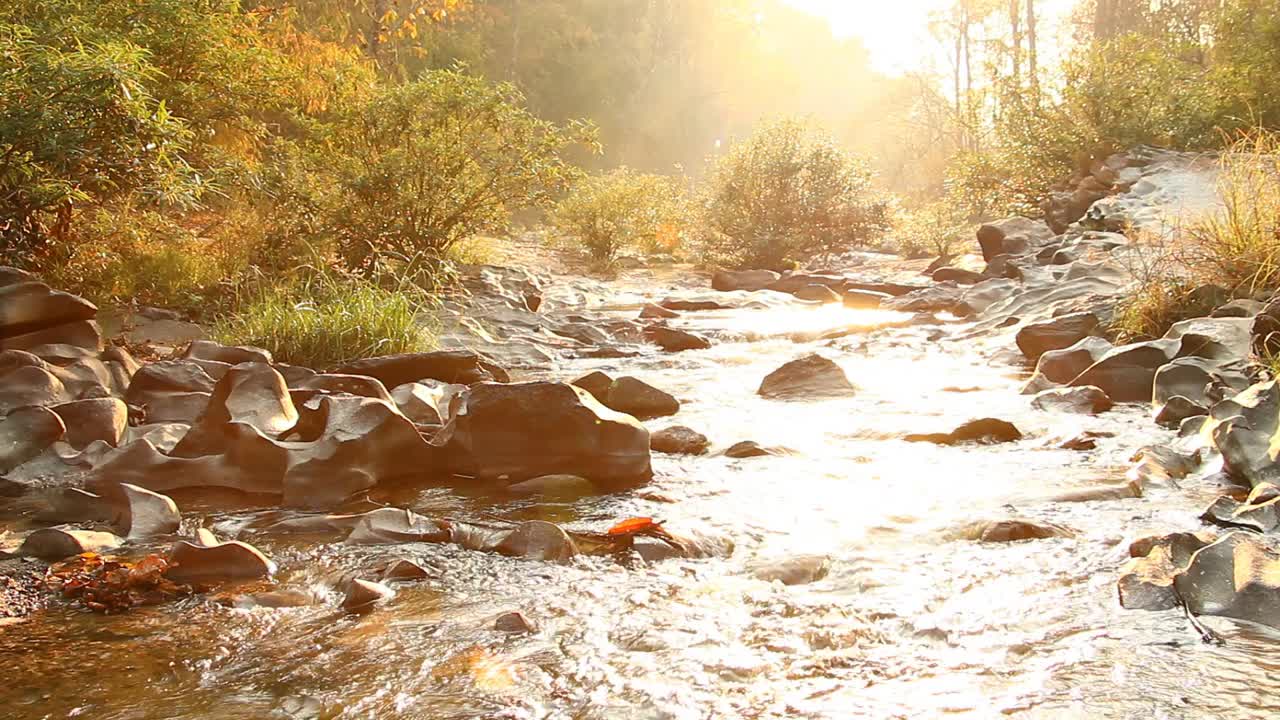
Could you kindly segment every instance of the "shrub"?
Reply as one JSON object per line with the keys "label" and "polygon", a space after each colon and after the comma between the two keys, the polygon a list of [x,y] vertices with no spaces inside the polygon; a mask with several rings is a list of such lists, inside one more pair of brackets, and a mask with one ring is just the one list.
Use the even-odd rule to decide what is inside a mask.
{"label": "shrub", "polygon": [[513,208],[547,206],[573,179],[576,171],[560,155],[575,140],[594,141],[590,128],[576,124],[563,127],[537,118],[524,107],[522,94],[510,84],[492,84],[456,69],[425,72],[418,80],[383,88],[370,102],[352,107],[322,133],[325,139],[311,154],[317,171],[333,180],[323,208],[325,228],[336,240],[340,256],[349,268],[368,268],[384,251],[407,257],[423,253],[439,259],[454,244],[477,233],[503,229]]}
{"label": "shrub", "polygon": [[667,176],[639,173],[623,168],[608,173],[585,178],[556,208],[552,218],[557,229],[580,244],[599,267],[609,267],[625,247],[637,248],[647,253],[668,252],[677,249],[688,225],[688,204],[681,181]]}
{"label": "shrub", "polygon": [[965,243],[973,237],[971,224],[966,222],[962,214],[947,202],[938,201],[916,209],[900,212],[895,219],[894,227],[887,237],[885,248],[908,258],[938,257],[951,258],[961,251]]}
{"label": "shrub", "polygon": [[876,240],[887,226],[887,205],[872,193],[870,172],[862,162],[839,150],[829,136],[795,121],[782,121],[764,126],[746,140],[736,144],[712,166],[705,199],[704,246],[710,260],[734,266],[779,269],[826,254],[840,252]]}
{"label": "shrub", "polygon": [[273,278],[246,291],[236,311],[215,324],[214,335],[223,343],[253,345],[270,350],[277,361],[317,368],[327,368],[349,360],[378,355],[427,350],[434,344],[428,323],[433,316],[433,305],[425,292],[408,281],[387,289],[371,279],[354,277],[327,270],[290,283],[281,283]]}

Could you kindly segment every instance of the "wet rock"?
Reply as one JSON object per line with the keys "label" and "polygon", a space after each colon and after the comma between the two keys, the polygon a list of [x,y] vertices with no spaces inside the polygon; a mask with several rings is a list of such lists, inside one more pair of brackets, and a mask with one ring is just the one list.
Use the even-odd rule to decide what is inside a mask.
{"label": "wet rock", "polygon": [[1155,415],[1155,422],[1164,427],[1179,427],[1184,420],[1191,417],[1202,415],[1207,415],[1208,411],[1205,407],[1199,405],[1187,398],[1176,394],[1164,404]]}
{"label": "wet rock", "polygon": [[1042,391],[1033,398],[1032,405],[1038,410],[1089,414],[1097,414],[1109,410],[1113,405],[1111,399],[1099,388],[1091,386],[1053,389]]}
{"label": "wet rock", "polygon": [[64,440],[77,450],[83,449],[93,441],[100,440],[113,447],[118,445],[128,427],[128,409],[124,402],[116,398],[94,398],[55,405],[49,408],[61,418],[66,428]]}
{"label": "wet rock", "polygon": [[360,360],[334,368],[331,372],[350,375],[363,375],[378,379],[386,387],[394,387],[408,383],[426,380],[435,380],[447,383],[469,385],[480,382],[507,382],[509,378],[506,371],[489,362],[477,353],[465,350],[447,350],[432,352],[399,354]]}
{"label": "wet rock", "polygon": [[987,279],[987,277],[977,272],[947,266],[939,268],[933,271],[931,275],[932,279],[937,282],[952,282],[962,285],[970,285],[979,283]]}
{"label": "wet rock", "polygon": [[794,293],[795,297],[801,300],[822,303],[837,303],[842,302],[842,298],[840,294],[826,285],[820,285],[814,284],[805,286]]}
{"label": "wet rock", "polygon": [[180,512],[175,502],[167,496],[127,483],[121,483],[118,488],[122,491],[122,502],[119,507],[115,524],[118,531],[130,539],[137,539],[174,533],[178,530],[181,520]]}
{"label": "wet rock", "polygon": [[594,371],[575,380],[571,384],[588,392],[599,402],[607,406],[609,390],[613,383],[613,378],[604,372]]}
{"label": "wet rock", "polygon": [[904,312],[919,313],[923,312],[934,313],[950,313],[956,309],[965,291],[961,288],[945,285],[941,285],[914,291],[904,295],[880,302],[880,308]]}
{"label": "wet rock", "polygon": [[1177,480],[1185,477],[1197,469],[1201,461],[1201,454],[1199,450],[1188,453],[1184,453],[1167,445],[1149,445],[1138,450],[1132,458],[1135,464],[1127,474],[1143,483],[1154,483],[1172,485],[1171,480]]}
{"label": "wet rock", "polygon": [[96,306],[80,297],[52,289],[46,284],[33,280],[26,280],[0,286],[0,347],[8,348],[8,339],[64,324],[92,320],[97,314]]}
{"label": "wet rock", "polygon": [[1180,358],[1160,367],[1157,371],[1153,383],[1153,392],[1152,403],[1157,411],[1174,396],[1180,396],[1197,404],[1208,403],[1208,391],[1214,383],[1223,378],[1214,371],[1214,363],[1201,358]]}
{"label": "wet rock", "polygon": [[1016,441],[1022,438],[1022,434],[1012,423],[994,418],[984,418],[966,422],[949,433],[913,434],[903,437],[906,442],[927,442],[943,445],[951,445],[965,443],[996,444]]}
{"label": "wet rock", "polygon": [[731,556],[735,549],[735,543],[729,538],[724,536],[694,531],[678,533],[668,531],[668,536],[665,541],[654,537],[634,536],[632,548],[639,557],[647,562],[657,562],[677,558],[693,559],[718,557],[722,558]]}
{"label": "wet rock", "polygon": [[375,606],[388,600],[394,596],[395,592],[389,587],[381,583],[357,578],[352,580],[347,586],[341,606],[344,611],[350,613],[359,613],[371,611]]}
{"label": "wet rock", "polygon": [[376,379],[368,376],[327,373],[319,373],[289,385],[288,389],[295,402],[303,401],[316,393],[345,393],[380,400],[395,405],[396,403],[384,385]]}
{"label": "wet rock", "polygon": [[755,577],[766,582],[778,581],[787,586],[806,584],[818,581],[827,576],[830,569],[830,558],[822,555],[799,555],[755,564],[751,571]]}
{"label": "wet rock", "polygon": [[207,340],[195,340],[190,343],[183,357],[187,359],[194,359],[224,363],[231,365],[235,365],[246,362],[272,364],[273,360],[271,353],[265,349],[248,346],[227,346]]}
{"label": "wet rock", "polygon": [[105,552],[119,547],[123,541],[111,533],[67,528],[45,528],[34,531],[26,537],[18,550],[19,555],[35,557],[48,561],[54,561],[88,552]]}
{"label": "wet rock", "polygon": [[644,336],[646,340],[660,347],[667,352],[677,352],[689,350],[707,349],[711,347],[711,342],[702,336],[676,329],[658,325],[652,325],[644,329]]}
{"label": "wet rock", "polygon": [[210,529],[202,527],[196,529],[193,541],[196,545],[203,547],[212,547],[221,543]]}
{"label": "wet rock", "polygon": [[537,477],[510,485],[505,489],[510,493],[517,495],[535,495],[568,498],[585,496],[594,494],[599,491],[590,480],[576,475],[559,474]]}
{"label": "wet rock", "polygon": [[1201,515],[1201,519],[1223,527],[1243,528],[1262,533],[1273,532],[1280,524],[1280,490],[1273,484],[1264,482],[1256,486],[1244,502],[1240,502],[1227,495],[1221,496]]}
{"label": "wet rock", "polygon": [[1232,533],[1201,549],[1192,556],[1185,570],[1174,577],[1174,586],[1180,598],[1191,613],[1198,615],[1216,615],[1254,622],[1280,628],[1280,556],[1262,540],[1249,533]]}
{"label": "wet rock", "polygon": [[515,482],[544,475],[571,474],[590,478],[597,483],[610,483],[650,479],[649,432],[632,417],[604,407],[585,391],[564,383],[534,382],[505,385],[489,383],[476,384],[458,398],[458,410],[432,442],[444,448],[447,464],[453,472],[489,480],[505,479]]}
{"label": "wet rock", "polygon": [[562,562],[569,560],[578,552],[575,543],[562,528],[555,524],[543,521],[534,520],[521,523],[500,541],[495,549],[501,554],[547,561]]}
{"label": "wet rock", "polygon": [[1075,532],[1069,528],[1052,523],[1039,522],[1023,519],[1000,519],[1002,520],[978,521],[968,524],[957,531],[958,538],[985,543],[1001,543],[1037,539],[1060,538],[1075,537]]}
{"label": "wet rock", "polygon": [[5,473],[34,458],[65,435],[66,429],[62,419],[51,410],[41,407],[23,407],[12,411],[0,418],[0,474]]}
{"label": "wet rock", "polygon": [[1044,352],[1038,360],[1035,372],[1022,391],[1025,394],[1033,394],[1055,386],[1069,383],[1100,359],[1112,348],[1111,343],[1100,337],[1086,337],[1068,348]]}
{"label": "wet rock", "polygon": [[532,634],[538,632],[538,625],[519,612],[513,611],[499,615],[495,620],[494,625],[494,630],[501,632],[515,634]]}
{"label": "wet rock", "polygon": [[1280,482],[1280,465],[1275,462],[1271,453],[1280,424],[1280,388],[1275,380],[1253,385],[1230,399],[1215,404],[1211,409],[1211,416],[1221,422],[1213,429],[1212,441],[1222,455],[1224,470],[1232,477],[1252,485],[1264,482]]}
{"label": "wet rock", "polygon": [[785,274],[774,282],[769,284],[766,289],[776,292],[794,295],[805,288],[814,285],[818,285],[834,289],[842,289],[847,281],[845,278],[832,275],[809,274],[803,273]]}
{"label": "wet rock", "polygon": [[679,317],[679,313],[675,311],[667,309],[652,303],[646,303],[642,308],[639,314],[639,318],[644,319],[669,319]]}
{"label": "wet rock", "polygon": [[768,270],[745,270],[741,271],[720,271],[713,274],[711,283],[714,290],[721,291],[752,291],[761,290],[778,281],[781,276],[776,272]]}
{"label": "wet rock", "polygon": [[1212,542],[1212,537],[1201,533],[1173,533],[1168,535],[1143,538],[1131,544],[1129,551],[1132,558],[1122,569],[1117,584],[1121,608],[1157,611],[1173,609],[1179,605],[1178,596],[1174,588],[1174,577],[1186,567],[1194,553]]}
{"label": "wet rock", "polygon": [[410,581],[431,578],[431,573],[417,563],[404,559],[394,559],[385,566],[381,573],[381,581]]}
{"label": "wet rock", "polygon": [[702,455],[709,449],[710,442],[706,436],[685,426],[671,426],[650,434],[650,448],[654,451],[669,454]]}
{"label": "wet rock", "polygon": [[1029,360],[1036,361],[1046,352],[1070,348],[1083,339],[1099,332],[1100,320],[1093,312],[1082,312],[1063,315],[1044,322],[1027,324],[1017,333],[1016,342],[1019,348]]}
{"label": "wet rock", "polygon": [[704,311],[726,309],[732,307],[713,300],[700,300],[669,298],[665,298],[658,304],[663,308],[676,311]]}
{"label": "wet rock", "polygon": [[765,377],[756,392],[763,397],[774,399],[806,399],[818,397],[851,396],[856,391],[842,369],[835,362],[816,354],[811,354],[786,363]]}
{"label": "wet rock", "polygon": [[723,454],[727,457],[738,459],[746,458],[781,455],[788,454],[784,449],[761,446],[758,442],[749,440],[736,443],[725,450]]}
{"label": "wet rock", "polygon": [[663,417],[675,414],[679,411],[680,404],[673,396],[638,379],[630,376],[623,376],[611,382],[604,404],[611,409],[631,415],[641,420]]}
{"label": "wet rock", "polygon": [[[437,522],[406,509],[394,508],[381,508],[355,517],[356,522],[345,541],[346,544],[392,544],[416,542],[440,543],[449,541],[449,532]],[[335,521],[334,516],[329,516],[329,521]]]}
{"label": "wet rock", "polygon": [[843,303],[845,307],[856,309],[877,309],[881,307],[882,303],[894,296],[888,294],[863,290],[844,289],[842,293]]}
{"label": "wet rock", "polygon": [[449,406],[453,397],[465,390],[465,386],[448,384],[437,381],[420,381],[399,386],[393,389],[390,394],[396,407],[417,426],[430,426],[443,424],[449,414]]}
{"label": "wet rock", "polygon": [[275,572],[275,564],[253,546],[239,541],[229,541],[207,546],[181,541],[173,546],[169,553],[170,567],[165,576],[176,582],[190,584],[212,584],[232,580],[243,580],[267,577]]}

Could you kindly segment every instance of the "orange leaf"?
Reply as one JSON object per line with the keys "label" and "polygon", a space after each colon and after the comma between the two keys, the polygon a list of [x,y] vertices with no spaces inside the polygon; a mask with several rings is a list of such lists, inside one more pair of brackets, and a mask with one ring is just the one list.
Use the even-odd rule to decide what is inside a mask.
{"label": "orange leaf", "polygon": [[661,525],[650,517],[634,517],[625,520],[613,526],[607,531],[607,535],[612,536],[635,534],[639,532],[655,530],[662,530]]}

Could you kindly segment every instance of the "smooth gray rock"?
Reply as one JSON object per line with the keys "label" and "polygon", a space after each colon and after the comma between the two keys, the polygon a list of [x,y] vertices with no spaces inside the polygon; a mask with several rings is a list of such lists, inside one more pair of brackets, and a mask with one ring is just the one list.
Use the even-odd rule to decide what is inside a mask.
{"label": "smooth gray rock", "polygon": [[756,392],[765,398],[792,400],[848,396],[854,395],[855,390],[842,369],[831,360],[816,354],[810,354],[786,363],[765,377]]}
{"label": "smooth gray rock", "polygon": [[77,450],[82,449],[94,441],[100,440],[113,447],[119,444],[128,427],[128,408],[123,401],[116,398],[93,398],[50,406],[50,409],[61,418],[66,428],[64,440]]}
{"label": "smooth gray rock", "polygon": [[559,526],[549,522],[534,520],[520,523],[517,527],[501,540],[496,549],[501,554],[555,562],[563,562],[572,558],[578,551],[573,539]]}
{"label": "smooth gray rock", "polygon": [[0,418],[0,474],[6,473],[34,458],[64,436],[66,428],[62,419],[51,410],[41,407],[23,407],[12,411]]}

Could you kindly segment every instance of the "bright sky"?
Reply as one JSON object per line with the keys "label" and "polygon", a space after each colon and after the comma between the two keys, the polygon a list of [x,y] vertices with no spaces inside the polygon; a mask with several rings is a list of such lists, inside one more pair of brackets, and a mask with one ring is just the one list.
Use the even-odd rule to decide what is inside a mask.
{"label": "bright sky", "polygon": [[[928,27],[930,14],[954,4],[954,0],[785,0],[788,4],[807,12],[827,18],[838,36],[859,38],[869,51],[874,68],[889,74],[901,74],[935,61],[942,54]],[[1073,4],[1073,0],[1037,0],[1039,34],[1047,56],[1065,16]]]}

